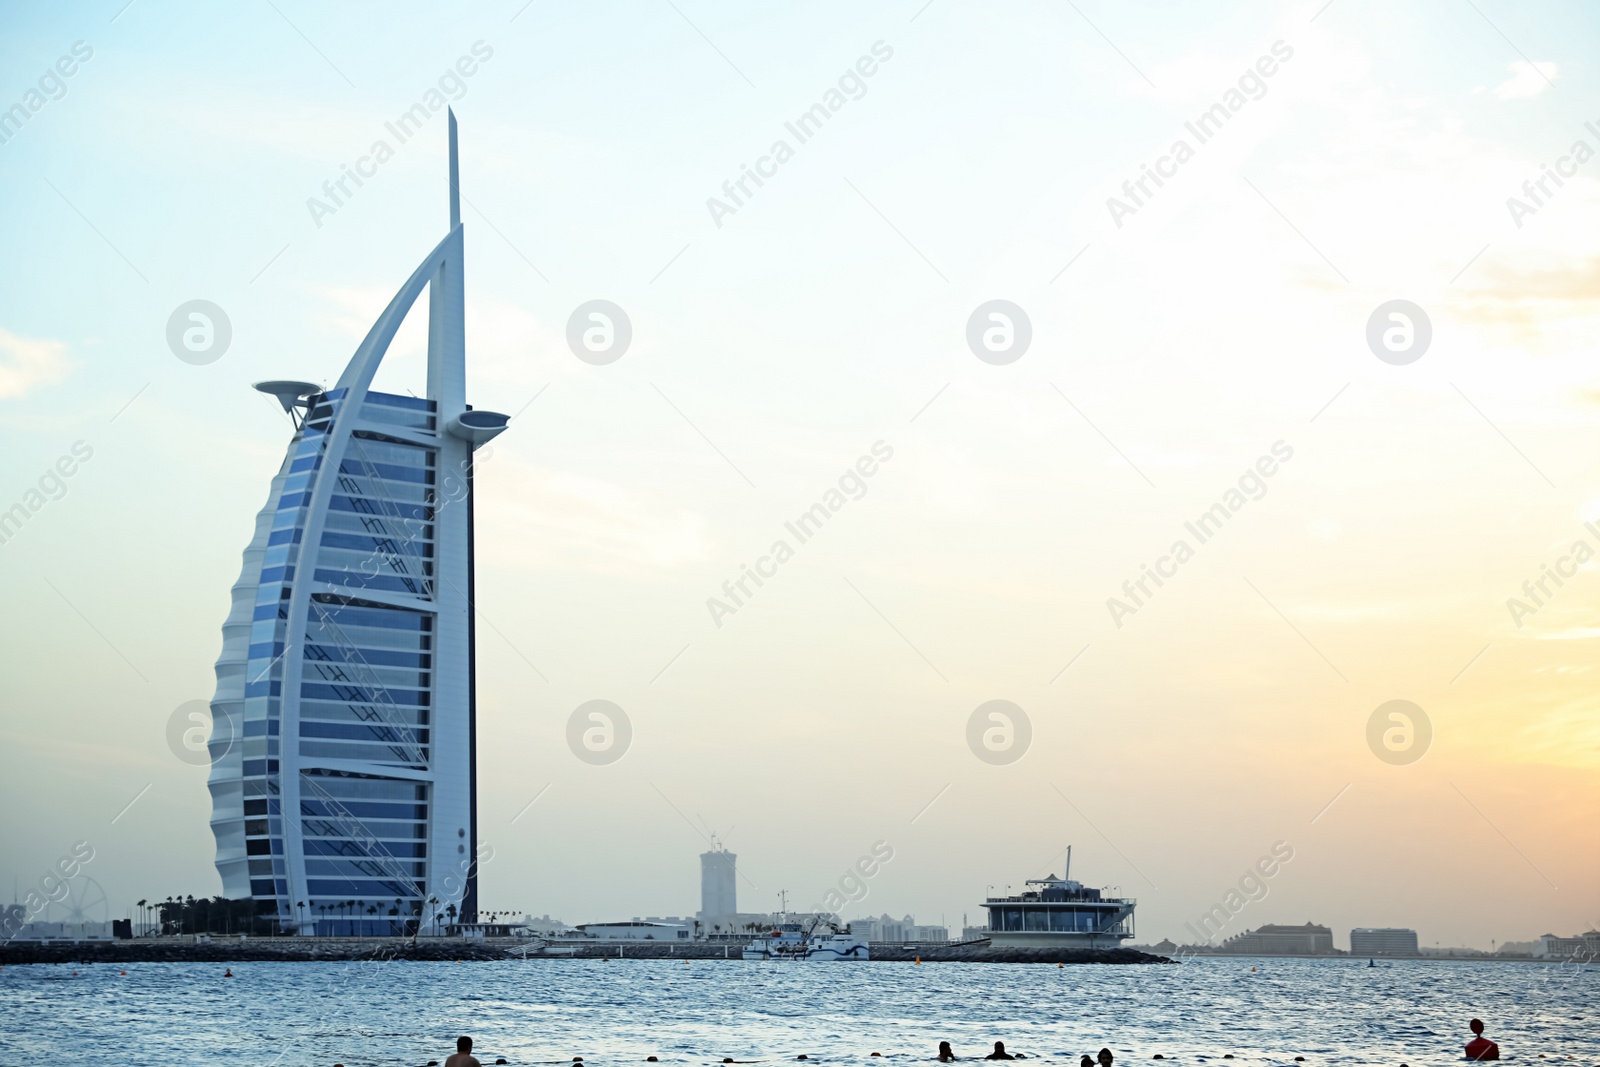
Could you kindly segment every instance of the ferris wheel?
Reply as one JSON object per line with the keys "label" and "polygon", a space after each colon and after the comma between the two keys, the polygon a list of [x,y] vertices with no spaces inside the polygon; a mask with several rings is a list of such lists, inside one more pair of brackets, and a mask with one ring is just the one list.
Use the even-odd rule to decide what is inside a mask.
{"label": "ferris wheel", "polygon": [[81,874],[65,881],[68,895],[59,901],[50,901],[45,910],[44,921],[61,922],[75,924],[106,922],[108,914],[108,900],[102,888],[93,878]]}

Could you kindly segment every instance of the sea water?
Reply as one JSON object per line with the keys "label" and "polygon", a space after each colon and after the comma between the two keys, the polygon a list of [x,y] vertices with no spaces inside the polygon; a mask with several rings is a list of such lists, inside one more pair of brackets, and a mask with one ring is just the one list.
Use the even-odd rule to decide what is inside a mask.
{"label": "sea water", "polygon": [[1533,1067],[1600,1067],[1600,966],[1443,961],[1316,960],[1209,957],[1173,965],[1103,966],[538,959],[501,962],[277,962],[222,964],[12,965],[0,969],[0,1064],[213,1065],[418,1065],[445,1060],[459,1034],[472,1035],[482,1062],[567,1064],[580,1055],[588,1067],[640,1063],[653,1054],[663,1066],[737,1062],[793,1063],[800,1054],[825,1067],[927,1063],[943,1039],[964,1059],[982,1057],[996,1040],[1042,1064],[1076,1066],[1080,1056],[1109,1046],[1121,1066],[1148,1065],[1157,1054],[1178,1067],[1224,1067],[1282,1067],[1342,1065],[1431,1067],[1461,1063],[1469,1018],[1482,1018],[1505,1059]]}

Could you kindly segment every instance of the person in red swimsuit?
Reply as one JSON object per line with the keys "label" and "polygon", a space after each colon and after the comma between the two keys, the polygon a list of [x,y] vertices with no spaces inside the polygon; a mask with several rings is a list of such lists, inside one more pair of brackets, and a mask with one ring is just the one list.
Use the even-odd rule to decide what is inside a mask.
{"label": "person in red swimsuit", "polygon": [[1469,1027],[1475,1036],[1465,1045],[1465,1054],[1468,1059],[1475,1061],[1498,1061],[1500,1057],[1497,1044],[1483,1037],[1484,1025],[1481,1020],[1475,1018],[1470,1021]]}

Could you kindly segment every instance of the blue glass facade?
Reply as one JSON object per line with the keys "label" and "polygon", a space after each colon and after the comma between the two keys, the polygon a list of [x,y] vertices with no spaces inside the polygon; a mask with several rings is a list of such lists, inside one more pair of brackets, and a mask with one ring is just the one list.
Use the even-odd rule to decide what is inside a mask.
{"label": "blue glass facade", "polygon": [[[362,398],[359,425],[349,436],[312,551],[306,549],[316,482],[329,468],[330,427],[348,397],[345,389],[311,397],[307,417],[289,450],[288,476],[281,487],[262,564],[250,633],[241,735],[245,831],[251,892],[261,912],[288,921],[314,921],[320,933],[397,932],[424,911],[430,784],[381,777],[383,766],[429,770],[435,613],[365,600],[362,593],[380,590],[428,599],[433,594],[435,485],[439,450],[385,436],[383,426],[431,432],[437,427],[434,401],[370,392]],[[284,689],[292,595],[297,575],[310,578],[292,743],[298,767],[329,762],[371,764],[373,774],[310,768],[299,773],[299,835],[305,860],[305,892],[289,898],[283,813]]]}

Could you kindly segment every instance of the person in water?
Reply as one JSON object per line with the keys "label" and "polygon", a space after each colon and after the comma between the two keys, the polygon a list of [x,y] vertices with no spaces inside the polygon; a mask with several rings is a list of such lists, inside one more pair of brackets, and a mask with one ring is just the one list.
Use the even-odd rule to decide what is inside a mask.
{"label": "person in water", "polygon": [[446,1059],[443,1067],[481,1067],[480,1062],[471,1053],[473,1042],[472,1038],[468,1036],[462,1036],[457,1038],[457,1052]]}
{"label": "person in water", "polygon": [[1016,1057],[1006,1052],[1003,1041],[996,1041],[994,1044],[994,1051],[983,1058],[987,1060],[1014,1060]]}
{"label": "person in water", "polygon": [[1098,1062],[1101,1067],[1112,1067],[1114,1057],[1109,1048],[1103,1047],[1097,1055]]}
{"label": "person in water", "polygon": [[1095,1067],[1094,1061],[1087,1055],[1083,1055],[1081,1058],[1079,1067]]}
{"label": "person in water", "polygon": [[948,1041],[940,1041],[938,1048],[938,1053],[937,1058],[939,1062],[949,1062],[956,1061],[958,1058],[953,1052],[951,1045]]}
{"label": "person in water", "polygon": [[1470,1020],[1469,1027],[1475,1036],[1465,1045],[1465,1054],[1468,1059],[1476,1061],[1498,1061],[1500,1057],[1498,1047],[1496,1043],[1483,1037],[1484,1025],[1481,1020],[1475,1018]]}

